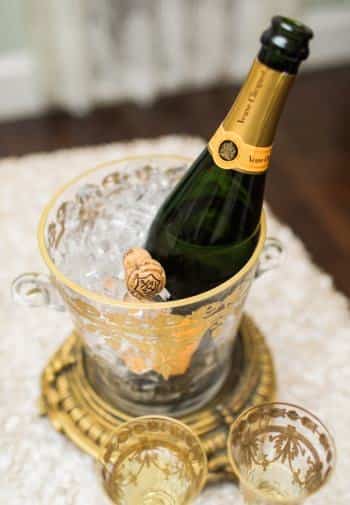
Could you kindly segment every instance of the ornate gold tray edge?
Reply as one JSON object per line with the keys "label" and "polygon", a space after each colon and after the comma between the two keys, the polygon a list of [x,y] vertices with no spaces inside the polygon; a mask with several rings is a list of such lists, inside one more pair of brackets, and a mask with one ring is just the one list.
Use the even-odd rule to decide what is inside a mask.
{"label": "ornate gold tray edge", "polygon": [[[42,373],[41,384],[40,410],[42,415],[48,415],[55,429],[63,433],[84,451],[97,458],[106,444],[115,428],[133,417],[113,407],[100,398],[91,387],[86,378],[83,365],[82,347],[79,337],[76,333],[72,333],[52,357]],[[239,332],[242,347],[244,367],[237,382],[230,376],[216,397],[207,405],[194,413],[179,418],[193,429],[201,438],[208,456],[210,482],[233,477],[226,454],[226,440],[229,426],[241,411],[251,405],[255,405],[275,399],[276,382],[272,356],[263,335],[249,317],[244,315]]]}

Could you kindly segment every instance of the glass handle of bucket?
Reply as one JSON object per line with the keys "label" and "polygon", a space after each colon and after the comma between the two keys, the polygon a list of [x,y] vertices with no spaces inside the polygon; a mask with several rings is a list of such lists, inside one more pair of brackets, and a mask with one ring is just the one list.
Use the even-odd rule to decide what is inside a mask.
{"label": "glass handle of bucket", "polygon": [[19,304],[31,307],[40,307],[47,306],[58,311],[64,311],[65,309],[64,305],[56,289],[49,278],[46,274],[38,273],[25,273],[17,277],[12,283],[11,289],[12,293],[12,297],[15,302]]}
{"label": "glass handle of bucket", "polygon": [[255,276],[257,278],[269,271],[274,269],[280,266],[283,260],[284,252],[284,248],[282,243],[279,239],[272,237],[268,237],[265,242],[265,244],[261,253]]}

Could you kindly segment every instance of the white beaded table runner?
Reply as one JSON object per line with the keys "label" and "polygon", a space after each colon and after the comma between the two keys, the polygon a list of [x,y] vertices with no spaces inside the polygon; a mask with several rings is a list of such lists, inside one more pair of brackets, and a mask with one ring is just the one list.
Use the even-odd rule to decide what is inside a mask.
{"label": "white beaded table runner", "polygon": [[[98,163],[132,154],[156,153],[178,153],[191,156],[197,155],[204,144],[198,139],[171,136],[151,141],[139,141],[32,155],[21,158],[4,159],[0,164],[0,277],[1,281],[0,344],[0,503],[12,505],[101,505],[109,503],[103,491],[92,458],[82,452],[63,436],[54,430],[47,418],[39,417],[37,407],[39,392],[39,376],[48,359],[67,335],[71,327],[68,315],[51,311],[45,308],[31,309],[15,305],[10,298],[10,285],[13,278],[24,271],[46,271],[36,245],[36,229],[39,215],[44,205],[59,186],[84,170]],[[334,433],[338,449],[338,463],[335,475],[327,487],[309,501],[310,505],[323,504],[348,505],[350,501],[349,471],[350,465],[350,316],[347,299],[334,289],[331,278],[312,263],[303,245],[290,229],[268,215],[268,234],[282,239],[286,252],[283,265],[255,282],[249,297],[247,309],[265,334],[274,354],[279,388],[277,398],[302,405],[319,415]],[[239,504],[237,488],[229,482],[206,488],[198,500],[198,505]]]}

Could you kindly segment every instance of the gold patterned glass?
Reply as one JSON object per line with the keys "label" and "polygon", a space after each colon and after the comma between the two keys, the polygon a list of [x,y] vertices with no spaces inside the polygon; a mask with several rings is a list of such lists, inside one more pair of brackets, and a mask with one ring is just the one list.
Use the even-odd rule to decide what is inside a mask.
{"label": "gold patterned glass", "polygon": [[173,419],[159,416],[149,416],[135,419],[121,426],[114,434],[103,453],[101,460],[103,467],[102,472],[103,484],[108,495],[116,505],[186,505],[192,502],[200,492],[206,480],[207,474],[207,460],[205,452],[199,439],[192,430],[182,423]]}
{"label": "gold patterned glass", "polygon": [[279,504],[298,505],[302,504],[308,496],[316,492],[328,481],[334,467],[336,451],[332,437],[327,429],[319,419],[303,408],[288,403],[270,403],[254,407],[243,412],[236,420],[231,427],[228,442],[228,453],[232,468],[239,480],[240,488],[246,503],[250,505],[275,505]]}
{"label": "gold patterned glass", "polygon": [[[162,303],[138,303],[119,300],[84,288],[65,275],[58,267],[62,241],[73,229],[67,223],[67,216],[74,210],[77,217],[74,230],[90,229],[99,214],[104,212],[105,204],[110,197],[123,199],[128,188],[138,186],[142,192],[153,173],[164,173],[169,186],[173,186],[188,167],[190,159],[169,155],[151,155],[129,158],[107,163],[86,172],[63,187],[51,200],[42,214],[38,230],[39,248],[50,272],[50,276],[30,273],[19,276],[13,283],[13,294],[16,301],[31,306],[47,305],[55,309],[69,311],[77,334],[82,342],[86,374],[93,388],[102,398],[115,407],[135,415],[154,414],[168,414],[179,416],[196,409],[208,402],[219,390],[230,370],[232,352],[245,301],[254,277],[275,265],[276,253],[280,253],[280,244],[273,240],[265,241],[266,229],[264,215],[261,220],[259,241],[253,254],[246,264],[235,276],[212,290],[189,298]],[[89,200],[79,197],[79,191],[86,186],[94,188],[100,199],[100,205],[92,209]]]}

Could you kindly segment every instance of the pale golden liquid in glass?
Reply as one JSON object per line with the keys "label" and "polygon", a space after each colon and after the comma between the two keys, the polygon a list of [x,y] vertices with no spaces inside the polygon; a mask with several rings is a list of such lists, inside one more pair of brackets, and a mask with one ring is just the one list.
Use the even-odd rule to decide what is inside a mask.
{"label": "pale golden liquid in glass", "polygon": [[[266,503],[282,503],[285,501],[295,503],[301,502],[304,495],[304,490],[298,484],[293,481],[293,473],[284,465],[277,462],[269,465],[264,471],[261,465],[254,468],[247,475],[250,485],[256,490],[259,495],[263,495]],[[253,500],[249,503],[255,503]]]}
{"label": "pale golden liquid in glass", "polygon": [[187,503],[188,496],[188,492],[191,486],[191,471],[186,462],[175,453],[173,447],[171,450],[164,447],[156,447],[151,449],[146,449],[136,454],[133,452],[128,454],[119,467],[114,479],[115,487],[117,490],[118,499],[117,503],[124,505],[181,505]]}

